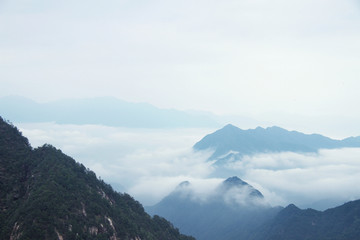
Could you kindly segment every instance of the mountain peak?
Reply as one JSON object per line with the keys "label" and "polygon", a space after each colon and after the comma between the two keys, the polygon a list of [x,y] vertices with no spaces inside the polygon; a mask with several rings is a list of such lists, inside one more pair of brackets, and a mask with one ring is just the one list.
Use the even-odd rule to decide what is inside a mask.
{"label": "mountain peak", "polygon": [[230,177],[224,181],[224,184],[230,186],[243,186],[250,185],[236,176],[232,176],[234,177]]}
{"label": "mountain peak", "polygon": [[287,132],[289,131],[285,129],[277,126],[270,126],[272,127],[268,127],[264,130],[270,131],[283,132]]}
{"label": "mountain peak", "polygon": [[242,180],[236,176],[234,176],[227,179],[222,183],[221,188],[223,189],[222,191],[226,192],[232,189],[246,189],[246,191],[245,192],[241,191],[244,196],[248,195],[250,198],[255,197],[255,198],[264,199],[264,197],[261,192],[256,189],[252,186],[246,182]]}
{"label": "mountain peak", "polygon": [[217,131],[218,133],[222,134],[226,133],[224,134],[231,134],[235,132],[241,131],[241,129],[237,127],[236,126],[231,124],[228,124],[226,125],[222,128]]}
{"label": "mountain peak", "polygon": [[231,124],[228,124],[226,125],[221,129],[237,129],[239,128]]}
{"label": "mountain peak", "polygon": [[287,214],[300,212],[301,210],[301,209],[297,207],[297,206],[293,204],[289,204],[286,208],[283,209],[283,214],[285,213]]}
{"label": "mountain peak", "polygon": [[177,187],[177,189],[186,188],[184,187],[188,187],[192,184],[188,181],[184,181],[180,183]]}

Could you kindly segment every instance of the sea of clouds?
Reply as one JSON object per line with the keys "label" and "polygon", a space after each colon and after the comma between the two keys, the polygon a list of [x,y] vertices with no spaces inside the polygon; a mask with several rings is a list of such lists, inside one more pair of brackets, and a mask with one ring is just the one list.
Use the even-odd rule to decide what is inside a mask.
{"label": "sea of clouds", "polygon": [[[192,146],[203,137],[216,129],[137,129],[121,128],[93,125],[60,125],[53,123],[38,123],[34,124],[16,124],[34,147],[48,143],[60,149],[65,153],[92,170],[100,177],[113,186],[115,190],[127,192],[145,205],[153,205],[174,190],[178,184],[184,181],[189,181],[199,196],[203,197],[212,190],[226,178],[213,177],[217,169],[207,160],[212,152],[194,152]],[[310,207],[318,209],[323,209],[341,204],[347,201],[360,199],[360,148],[345,148],[343,149],[321,150],[317,153],[305,154],[289,152],[264,154],[246,156],[240,161],[228,163],[224,168],[260,190],[271,205],[285,205],[293,203],[301,207]]]}

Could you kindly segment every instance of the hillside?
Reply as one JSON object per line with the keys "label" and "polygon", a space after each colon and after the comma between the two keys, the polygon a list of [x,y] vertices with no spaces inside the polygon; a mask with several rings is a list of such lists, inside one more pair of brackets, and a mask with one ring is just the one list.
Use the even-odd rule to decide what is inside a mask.
{"label": "hillside", "polygon": [[168,219],[184,233],[191,235],[200,240],[219,240],[246,239],[262,224],[275,216],[281,209],[280,207],[273,208],[267,205],[262,194],[257,190],[247,183],[236,177],[232,177],[225,180],[204,198],[204,196],[199,196],[189,182],[183,182],[170,194],[157,204],[151,207],[145,209],[151,214],[157,214]]}
{"label": "hillside", "polygon": [[322,212],[311,209],[301,210],[294,205],[290,205],[281,211],[274,219],[263,226],[257,231],[255,232],[253,237],[248,239],[255,240],[286,240],[290,239],[295,240],[301,240],[305,239],[310,240],[350,240],[359,239],[360,233],[360,200],[349,202],[341,206],[327,210]]}
{"label": "hillside", "polygon": [[33,150],[27,139],[13,126],[0,118],[0,233],[1,239],[21,240],[30,239],[109,239],[113,240],[120,239],[166,239],[173,240],[182,239],[194,239],[183,235],[166,220],[158,216],[150,217],[144,210],[142,206],[129,195],[117,193],[107,184],[96,177],[95,173],[75,161],[50,145],[45,145]]}
{"label": "hillside", "polygon": [[317,134],[306,134],[295,131],[288,131],[279,127],[269,127],[265,129],[260,127],[255,129],[243,130],[230,124],[219,130],[207,135],[192,147],[196,150],[213,150],[214,152],[210,159],[218,159],[218,164],[231,158],[235,159],[240,158],[245,155],[250,155],[258,153],[285,152],[283,151],[300,152],[316,152],[320,149],[330,149],[348,147],[360,147],[360,137],[352,137],[341,140],[336,140]]}

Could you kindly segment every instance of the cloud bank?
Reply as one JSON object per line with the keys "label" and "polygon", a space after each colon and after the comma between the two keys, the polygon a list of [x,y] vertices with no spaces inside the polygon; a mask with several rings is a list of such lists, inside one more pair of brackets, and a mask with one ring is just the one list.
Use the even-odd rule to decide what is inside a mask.
{"label": "cloud bank", "polygon": [[193,143],[200,140],[202,136],[214,129],[131,129],[92,125],[60,125],[52,123],[40,123],[36,124],[16,124],[34,147],[40,146],[46,143],[50,143],[92,170],[104,180],[112,184],[115,189],[128,192],[147,205],[154,204],[171,191],[181,182],[187,180],[197,181],[206,178],[212,171],[211,163],[205,160],[212,154],[204,152],[195,153],[192,149]]}
{"label": "cloud bank", "polygon": [[244,157],[242,161],[229,164],[226,168],[237,170],[242,173],[244,178],[258,187],[271,202],[282,205],[290,203],[294,203],[302,207],[312,207],[322,209],[351,200],[360,198],[360,190],[356,183],[360,181],[360,148],[343,148],[345,149],[320,150],[318,154],[303,154],[288,152],[269,154],[262,154]]}
{"label": "cloud bank", "polygon": [[[50,143],[94,171],[99,176],[107,182],[111,183],[115,189],[128,192],[145,205],[153,205],[175,189],[178,184],[184,181],[191,182],[200,199],[206,199],[208,193],[219,183],[225,179],[210,177],[216,170],[207,159],[212,152],[192,152],[192,145],[214,129],[175,129],[169,130],[129,129],[109,127],[94,125],[59,125],[51,123],[42,124],[22,124],[18,125],[24,136],[28,137],[31,144],[35,147],[46,143]],[[272,205],[286,205],[292,202],[301,207],[311,207],[322,209],[340,204],[346,201],[360,199],[360,189],[357,183],[360,182],[360,149],[354,148],[344,148],[346,149],[320,150],[318,154],[303,154],[288,152],[245,156],[242,161],[230,163],[225,167],[232,175],[236,175],[262,192],[268,202]]]}

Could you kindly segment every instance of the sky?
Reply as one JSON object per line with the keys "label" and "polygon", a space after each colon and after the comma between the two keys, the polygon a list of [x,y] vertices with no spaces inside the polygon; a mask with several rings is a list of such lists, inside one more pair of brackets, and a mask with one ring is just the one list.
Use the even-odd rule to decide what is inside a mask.
{"label": "sky", "polygon": [[[11,95],[22,96],[41,102],[70,98],[81,98],[109,96],[132,102],[145,102],[161,108],[204,111],[222,115],[239,115],[292,130],[321,133],[336,138],[360,135],[360,113],[358,109],[360,82],[360,0],[238,0],[218,1],[210,0],[176,1],[154,0],[149,1],[111,0],[101,2],[92,0],[64,1],[42,0],[35,1],[21,0],[0,0],[0,97]],[[40,124],[23,124],[19,126],[35,147],[49,142],[84,164],[109,182],[120,184],[138,199],[147,204],[154,203],[169,192],[181,181],[189,180],[201,183],[213,172],[206,159],[209,153],[198,154],[191,151],[191,146],[214,129],[174,129],[166,130],[126,129],[87,125],[81,126],[44,123]],[[292,154],[257,156],[245,163],[241,177],[258,187],[274,204],[299,203],[303,205],[339,194],[347,200],[360,197],[354,183],[359,181],[359,165],[355,159],[360,154],[344,148],[343,152],[325,151],[318,156],[296,155]],[[321,186],[324,190],[317,197],[313,197]],[[218,183],[220,179],[208,179]]]}
{"label": "sky", "polygon": [[210,0],[184,1],[171,1],[157,0],[147,1],[111,0],[102,2],[90,0],[66,1],[41,0],[34,2],[26,0],[13,1],[0,0],[0,82],[2,87],[0,96],[19,95],[43,102],[57,99],[102,96],[111,96],[133,102],[146,102],[162,108],[188,109],[208,111],[218,114],[236,114],[278,121],[285,118],[295,119],[302,116],[312,119],[319,118],[341,117],[351,122],[360,119],[360,113],[357,109],[360,69],[360,2],[356,0],[307,0],[297,1],[279,0],[267,1],[263,0],[219,1]]}

